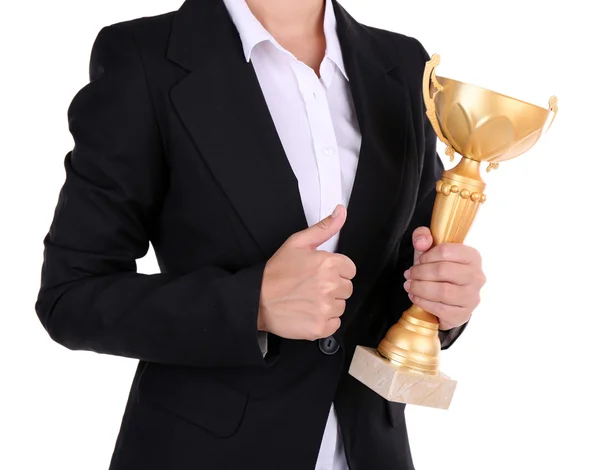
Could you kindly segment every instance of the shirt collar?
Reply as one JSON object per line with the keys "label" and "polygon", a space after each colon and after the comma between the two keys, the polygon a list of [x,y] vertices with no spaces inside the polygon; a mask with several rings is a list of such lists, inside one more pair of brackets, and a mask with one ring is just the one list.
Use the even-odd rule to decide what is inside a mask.
{"label": "shirt collar", "polygon": [[250,61],[252,52],[255,46],[260,43],[266,41],[270,41],[276,44],[276,42],[272,35],[267,31],[253,14],[247,5],[245,0],[223,0],[231,18],[238,31],[241,40],[246,61]]}
{"label": "shirt collar", "polygon": [[332,61],[338,68],[346,79],[349,80],[344,64],[341,47],[337,32],[337,22],[334,11],[332,1],[330,0],[326,0],[324,18],[324,30],[326,41],[326,50],[325,57]]}
{"label": "shirt collar", "polygon": [[[263,26],[254,15],[249,8],[245,0],[223,0],[233,22],[239,33],[246,61],[250,62],[253,49],[259,44],[263,42],[268,41],[278,48],[288,53]],[[331,0],[326,0],[325,4],[324,23],[324,30],[326,41],[326,50],[325,57],[333,62],[348,81],[348,77],[344,65],[342,53],[337,32],[337,24]]]}

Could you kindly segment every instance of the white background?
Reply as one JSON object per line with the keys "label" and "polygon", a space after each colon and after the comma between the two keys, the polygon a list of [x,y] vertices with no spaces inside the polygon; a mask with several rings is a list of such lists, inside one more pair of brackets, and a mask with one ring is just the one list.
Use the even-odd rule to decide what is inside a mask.
{"label": "white background", "polygon": [[[488,184],[488,198],[467,241],[482,252],[488,281],[480,306],[463,337],[443,357],[443,370],[460,382],[450,412],[412,407],[407,411],[414,459],[418,469],[600,469],[597,447],[600,443],[598,369],[599,303],[598,193],[600,121],[597,116],[599,33],[590,1],[545,2],[528,0],[493,2],[457,0],[452,1],[346,0],[342,2],[360,22],[418,37],[430,53],[439,52],[443,58],[438,74],[474,83],[544,106],[552,93],[559,96],[560,113],[550,133],[527,155],[502,165],[496,173],[484,176]],[[0,467],[4,470],[28,469],[93,470],[107,469],[134,369],[135,361],[66,350],[50,341],[34,313],[42,256],[42,239],[48,229],[64,174],[62,161],[72,145],[65,111],[76,92],[87,83],[89,54],[95,35],[106,24],[178,9],[181,0],[105,0],[101,2],[34,0],[2,3],[0,10],[0,141],[2,145],[0,260]],[[141,272],[154,272],[158,269],[151,255],[139,263]]]}

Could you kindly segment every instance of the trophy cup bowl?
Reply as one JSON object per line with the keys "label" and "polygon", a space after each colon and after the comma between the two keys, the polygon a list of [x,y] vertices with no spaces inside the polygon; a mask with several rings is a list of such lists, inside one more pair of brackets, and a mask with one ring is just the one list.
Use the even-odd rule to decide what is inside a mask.
{"label": "trophy cup bowl", "polygon": [[[427,115],[439,139],[446,144],[446,153],[452,162],[456,152],[463,157],[454,168],[445,171],[436,185],[437,194],[432,214],[431,229],[435,246],[444,243],[463,243],[479,208],[486,201],[485,184],[480,175],[480,163],[488,162],[487,172],[497,168],[500,162],[514,158],[529,150],[552,124],[558,110],[556,97],[551,97],[547,109],[479,87],[443,77],[437,77],[435,71],[441,60],[437,54],[426,64],[423,80],[423,93]],[[356,350],[349,370],[350,374],[389,401],[448,409],[457,383],[439,371],[439,358],[441,349],[438,318],[413,304],[388,332],[376,350],[360,346]]]}
{"label": "trophy cup bowl", "polygon": [[[435,131],[443,136],[450,148],[464,157],[481,162],[497,163],[514,158],[528,151],[540,138],[552,110],[547,109],[479,87],[443,77],[435,77],[442,90],[435,92],[434,102],[436,118],[440,128]],[[551,108],[556,105],[556,99],[551,99]]]}

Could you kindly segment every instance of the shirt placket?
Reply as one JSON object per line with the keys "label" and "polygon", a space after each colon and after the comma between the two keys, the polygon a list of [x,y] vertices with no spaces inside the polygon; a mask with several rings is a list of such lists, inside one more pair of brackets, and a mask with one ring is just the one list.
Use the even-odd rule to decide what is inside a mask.
{"label": "shirt placket", "polygon": [[[337,205],[343,203],[340,161],[338,147],[328,102],[326,88],[312,70],[302,63],[296,62],[293,67],[304,102],[312,139],[312,144],[319,177],[320,198],[319,211],[319,220],[327,217]],[[337,245],[338,235],[324,243],[320,249],[334,252]]]}

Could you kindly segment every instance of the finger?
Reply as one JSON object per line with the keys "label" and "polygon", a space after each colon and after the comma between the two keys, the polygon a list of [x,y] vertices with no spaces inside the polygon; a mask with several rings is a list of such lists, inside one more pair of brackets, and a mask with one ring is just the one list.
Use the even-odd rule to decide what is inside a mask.
{"label": "finger", "polygon": [[419,227],[414,230],[412,238],[414,250],[414,264],[419,264],[419,259],[421,255],[425,252],[430,249],[433,244],[433,238],[431,234],[430,229],[426,227]]}
{"label": "finger", "polygon": [[346,301],[342,299],[336,299],[338,298],[334,299],[333,299],[329,315],[329,318],[336,318],[340,317],[344,314],[346,306]]}
{"label": "finger", "polygon": [[405,290],[410,294],[417,296],[429,301],[436,302],[441,302],[453,306],[467,307],[468,303],[466,297],[470,294],[466,288],[443,282],[417,281],[407,280],[404,285]]}
{"label": "finger", "polygon": [[407,270],[404,274],[407,280],[419,281],[445,282],[457,285],[469,285],[477,283],[474,274],[473,269],[468,265],[449,262],[435,262],[416,265]]}
{"label": "finger", "polygon": [[345,279],[340,279],[340,283],[334,292],[334,295],[336,299],[346,300],[350,298],[353,292],[353,285],[352,281]]}
{"label": "finger", "polygon": [[332,318],[327,321],[327,324],[325,329],[323,338],[326,338],[332,335],[340,328],[341,324],[341,319],[338,317],[334,318]]}
{"label": "finger", "polygon": [[481,265],[481,258],[479,252],[474,248],[458,243],[446,243],[434,247],[421,255],[419,259],[419,264],[442,262],[450,262],[464,264],[468,264]]}
{"label": "finger", "polygon": [[337,205],[331,215],[327,217],[310,227],[291,236],[288,242],[294,246],[300,248],[307,248],[315,250],[321,245],[330,239],[340,231],[346,220],[347,212],[343,205]]}
{"label": "finger", "polygon": [[348,257],[344,255],[335,253],[331,255],[335,260],[337,271],[340,276],[345,279],[352,279],[356,276],[356,272],[357,272],[355,263]]}
{"label": "finger", "polygon": [[440,324],[444,324],[444,329],[450,329],[461,325],[467,322],[471,314],[469,310],[461,307],[447,305],[443,303],[430,301],[417,296],[410,295],[413,304],[430,313],[438,317]]}

